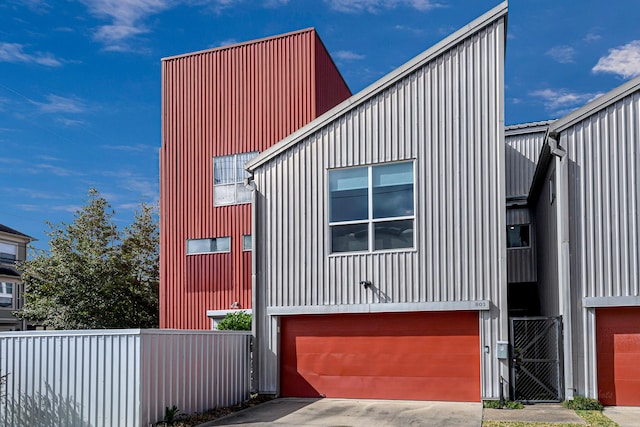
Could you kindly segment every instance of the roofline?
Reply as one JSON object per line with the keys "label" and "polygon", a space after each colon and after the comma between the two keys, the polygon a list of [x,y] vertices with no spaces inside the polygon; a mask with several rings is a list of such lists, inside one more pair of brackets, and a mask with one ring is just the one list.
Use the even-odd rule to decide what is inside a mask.
{"label": "roofline", "polygon": [[0,235],[9,236],[13,239],[16,240],[25,241],[28,243],[34,241],[38,240],[37,239],[6,226],[5,227],[12,231],[10,231],[0,230]]}
{"label": "roofline", "polygon": [[582,107],[555,121],[550,127],[550,132],[555,134],[564,130],[596,112],[607,107],[633,92],[640,90],[640,76],[638,76],[612,90],[588,103]]}
{"label": "roofline", "polygon": [[421,66],[449,49],[472,34],[478,31],[499,18],[506,16],[508,9],[508,1],[505,1],[461,28],[388,74],[296,131],[269,148],[256,157],[245,164],[245,169],[249,171],[254,170],[274,157],[286,151],[300,140],[309,136],[347,111],[365,102],[373,95],[392,85]]}
{"label": "roofline", "polygon": [[551,124],[555,121],[549,120],[547,121],[542,121],[511,125],[505,126],[505,136],[511,136],[525,134],[546,132]]}
{"label": "roofline", "polygon": [[282,34],[237,43],[213,48],[166,57],[161,58],[161,61],[168,61],[193,56],[236,48],[249,45],[265,42],[304,33],[311,32],[317,33],[314,27],[309,27],[307,28],[298,30]]}

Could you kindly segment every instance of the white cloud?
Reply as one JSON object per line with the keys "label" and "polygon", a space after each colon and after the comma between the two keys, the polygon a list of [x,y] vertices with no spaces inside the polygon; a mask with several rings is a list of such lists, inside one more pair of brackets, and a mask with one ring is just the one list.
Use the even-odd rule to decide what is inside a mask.
{"label": "white cloud", "polygon": [[424,31],[423,29],[410,27],[410,26],[401,25],[397,25],[394,27],[396,30],[408,32],[413,34],[416,35],[423,33]]}
{"label": "white cloud", "polygon": [[24,52],[24,45],[17,43],[12,43],[0,42],[0,62],[23,63],[32,63],[50,67],[57,67],[62,65],[62,61],[54,57],[52,54],[48,53],[36,52],[31,54]]}
{"label": "white cloud", "polygon": [[33,101],[31,102],[38,106],[41,112],[46,113],[81,113],[85,111],[84,103],[79,99],[74,97],[70,98],[60,96],[52,94],[46,96],[47,102],[37,102]]}
{"label": "white cloud", "polygon": [[572,63],[574,62],[575,50],[573,47],[565,45],[559,45],[561,46],[556,46],[550,49],[546,53],[546,55],[549,56],[556,61],[563,64]]}
{"label": "white cloud", "polygon": [[432,0],[325,0],[325,2],[329,4],[330,8],[340,12],[357,13],[363,12],[376,13],[384,9],[388,9],[398,7],[400,6],[409,7],[422,11],[427,11],[436,8],[443,7],[443,5]]}
{"label": "white cloud", "polygon": [[110,150],[129,152],[146,153],[151,152],[155,153],[158,151],[159,147],[142,144],[138,144],[134,145],[104,145],[100,147],[102,148]]}
{"label": "white cloud", "polygon": [[580,93],[572,92],[566,89],[550,89],[549,88],[530,92],[531,96],[541,99],[547,110],[552,113],[560,115],[563,115],[602,95],[602,93]]}
{"label": "white cloud", "polygon": [[338,51],[334,53],[333,57],[339,60],[348,61],[361,60],[365,58],[365,56],[351,51],[347,51],[341,50],[343,51]]}
{"label": "white cloud", "polygon": [[171,0],[81,0],[89,10],[91,14],[100,18],[110,19],[112,23],[99,27],[94,34],[94,39],[104,44],[106,50],[117,51],[127,51],[132,50],[128,43],[129,39],[149,31],[143,23],[144,19],[151,15],[161,12],[174,6],[178,2]]}
{"label": "white cloud", "polygon": [[602,37],[601,35],[594,31],[590,31],[590,32],[586,34],[583,40],[588,43],[596,41],[601,39]]}
{"label": "white cloud", "polygon": [[640,75],[640,40],[634,40],[627,44],[616,48],[610,49],[607,55],[600,58],[597,63],[591,70],[596,73],[601,72],[617,74],[625,78],[634,77]]}

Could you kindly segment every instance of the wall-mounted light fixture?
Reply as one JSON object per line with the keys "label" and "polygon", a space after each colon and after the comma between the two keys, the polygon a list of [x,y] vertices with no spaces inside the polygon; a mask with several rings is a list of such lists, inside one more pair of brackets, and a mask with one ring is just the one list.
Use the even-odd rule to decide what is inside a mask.
{"label": "wall-mounted light fixture", "polygon": [[360,280],[360,285],[361,285],[366,289],[370,288],[372,286],[372,282],[368,280],[362,280],[361,282]]}

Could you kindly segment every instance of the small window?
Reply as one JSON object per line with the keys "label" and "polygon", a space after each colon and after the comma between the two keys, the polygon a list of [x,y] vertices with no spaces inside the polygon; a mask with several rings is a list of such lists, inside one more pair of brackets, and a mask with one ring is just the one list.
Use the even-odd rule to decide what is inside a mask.
{"label": "small window", "polygon": [[197,239],[193,239],[187,240],[187,254],[202,254],[211,253],[230,252],[230,237],[217,237],[219,238]]}
{"label": "small window", "polygon": [[12,308],[13,304],[13,283],[9,282],[0,282],[0,307],[7,308]]}
{"label": "small window", "polygon": [[216,157],[213,160],[214,188],[214,205],[217,206],[234,204],[249,203],[251,200],[251,191],[244,186],[244,179],[250,175],[244,169],[244,164],[256,156],[259,152],[252,152]]}
{"label": "small window", "polygon": [[12,263],[16,261],[17,255],[18,250],[17,245],[13,244],[5,243],[0,243],[0,262]]}
{"label": "small window", "polygon": [[250,235],[243,235],[242,238],[243,251],[251,251],[252,249],[252,236]]}
{"label": "small window", "polygon": [[414,248],[414,169],[413,162],[399,162],[380,165],[333,170],[329,172],[329,188],[331,249],[332,253],[346,252],[388,250]]}
{"label": "small window", "polygon": [[528,224],[521,225],[511,225],[507,226],[507,248],[523,248],[530,247],[530,228]]}

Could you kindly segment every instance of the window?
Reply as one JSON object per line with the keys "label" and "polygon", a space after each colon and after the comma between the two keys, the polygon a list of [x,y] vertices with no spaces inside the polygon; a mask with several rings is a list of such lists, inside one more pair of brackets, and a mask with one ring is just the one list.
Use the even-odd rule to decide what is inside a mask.
{"label": "window", "polygon": [[187,254],[202,254],[211,253],[230,252],[230,245],[231,241],[230,237],[219,237],[217,238],[197,239],[193,239],[187,240]]}
{"label": "window", "polygon": [[413,161],[372,166],[333,170],[329,172],[330,210],[329,214],[332,252],[372,251],[410,248],[414,248],[414,170]]}
{"label": "window", "polygon": [[13,283],[9,282],[0,282],[0,307],[8,308],[12,308],[13,304]]}
{"label": "window", "polygon": [[511,225],[507,226],[507,248],[523,248],[530,247],[530,228],[528,224],[521,225]]}
{"label": "window", "polygon": [[12,263],[16,261],[17,257],[17,245],[13,244],[5,243],[0,243],[0,262]]}
{"label": "window", "polygon": [[242,238],[243,251],[251,251],[252,249],[252,236],[250,235],[243,235]]}
{"label": "window", "polygon": [[213,159],[214,189],[214,206],[247,203],[251,202],[251,191],[245,187],[243,180],[250,175],[244,169],[244,164],[258,154],[258,152],[251,152],[249,153],[235,154],[227,156],[216,157]]}

